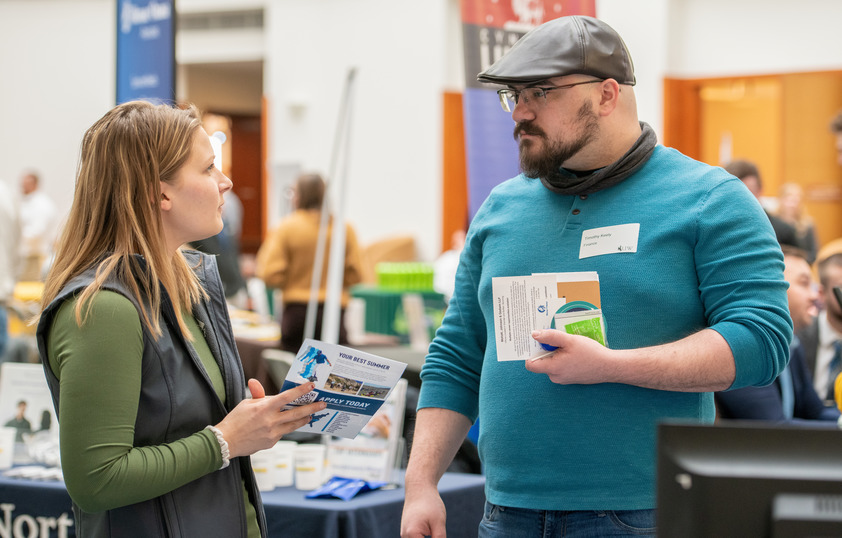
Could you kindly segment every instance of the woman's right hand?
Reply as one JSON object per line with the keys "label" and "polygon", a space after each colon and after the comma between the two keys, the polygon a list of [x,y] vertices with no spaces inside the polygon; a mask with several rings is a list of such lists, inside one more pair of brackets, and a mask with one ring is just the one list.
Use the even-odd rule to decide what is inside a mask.
{"label": "woman's right hand", "polygon": [[312,414],[322,410],[327,406],[324,402],[317,402],[285,410],[284,407],[289,403],[313,390],[315,386],[311,381],[273,396],[266,397],[263,387],[257,380],[251,379],[248,384],[253,398],[243,400],[216,426],[222,434],[228,445],[231,458],[253,454],[258,451],[272,447],[282,436],[308,424]]}

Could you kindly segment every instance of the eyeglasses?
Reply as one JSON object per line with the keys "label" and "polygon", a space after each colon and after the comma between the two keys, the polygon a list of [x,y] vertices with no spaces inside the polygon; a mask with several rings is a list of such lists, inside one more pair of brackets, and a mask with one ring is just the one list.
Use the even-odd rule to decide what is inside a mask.
{"label": "eyeglasses", "polygon": [[522,96],[525,103],[533,103],[540,107],[546,104],[546,93],[553,90],[565,89],[580,85],[603,82],[603,79],[597,79],[556,86],[546,87],[533,86],[525,88],[521,90],[508,89],[501,89],[497,91],[503,111],[512,112]]}

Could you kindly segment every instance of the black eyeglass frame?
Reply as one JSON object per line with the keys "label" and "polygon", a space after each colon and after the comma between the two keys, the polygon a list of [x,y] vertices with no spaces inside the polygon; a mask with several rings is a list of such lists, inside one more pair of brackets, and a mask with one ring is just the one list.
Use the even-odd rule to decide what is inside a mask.
{"label": "black eyeglass frame", "polygon": [[[516,107],[519,102],[521,93],[529,91],[532,91],[532,98],[537,102],[546,102],[546,92],[561,89],[567,89],[575,86],[602,82],[606,79],[596,79],[555,86],[533,86],[527,87],[521,90],[517,90],[510,88],[504,88],[497,91],[502,108],[507,112],[513,112],[514,108],[509,105],[512,101]],[[529,103],[531,98],[524,96],[525,102]]]}

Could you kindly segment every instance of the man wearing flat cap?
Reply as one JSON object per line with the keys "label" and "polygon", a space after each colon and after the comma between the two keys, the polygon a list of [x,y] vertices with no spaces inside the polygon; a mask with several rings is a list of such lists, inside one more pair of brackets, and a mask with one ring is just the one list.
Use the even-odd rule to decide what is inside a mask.
{"label": "man wearing flat cap", "polygon": [[[781,249],[761,207],[736,177],[657,144],[653,130],[637,119],[632,59],[620,36],[602,21],[581,15],[554,19],[527,33],[496,63],[478,76],[479,80],[500,85],[501,105],[512,114],[523,173],[495,187],[471,223],[457,273],[455,292],[424,363],[414,439],[407,472],[402,537],[445,536],[445,509],[435,486],[474,420],[480,418],[479,449],[486,477],[486,511],[478,533],[483,537],[654,535],[656,425],[663,420],[714,421],[713,391],[772,383],[786,363],[793,326],[788,311]],[[557,350],[542,358],[519,361],[497,361],[491,279],[536,273],[597,272],[608,345],[553,329],[535,331],[532,338]]]}

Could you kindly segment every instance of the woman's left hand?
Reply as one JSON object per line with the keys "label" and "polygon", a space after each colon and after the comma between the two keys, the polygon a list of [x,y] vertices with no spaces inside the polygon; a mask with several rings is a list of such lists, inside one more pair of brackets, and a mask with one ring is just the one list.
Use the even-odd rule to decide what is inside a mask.
{"label": "woman's left hand", "polygon": [[248,386],[253,398],[241,401],[217,426],[229,446],[230,457],[250,455],[258,451],[272,447],[282,436],[308,424],[312,414],[322,410],[327,406],[324,402],[317,402],[284,410],[286,405],[314,389],[314,384],[309,382],[272,396],[266,396],[264,387],[256,379],[249,379]]}

